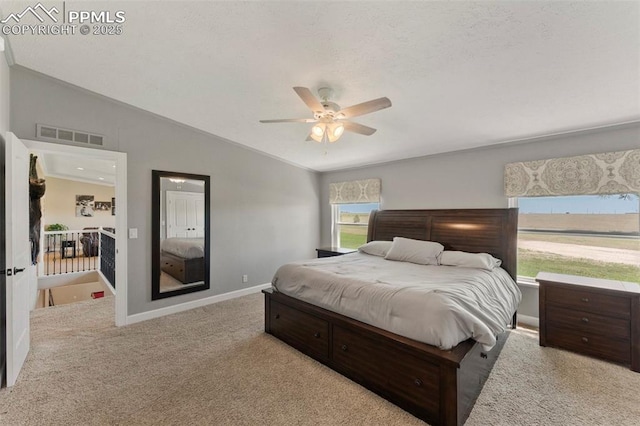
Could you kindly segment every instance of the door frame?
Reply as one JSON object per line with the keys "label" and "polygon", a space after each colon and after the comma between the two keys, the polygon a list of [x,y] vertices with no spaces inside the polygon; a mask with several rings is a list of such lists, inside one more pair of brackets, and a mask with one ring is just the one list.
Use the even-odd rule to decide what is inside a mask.
{"label": "door frame", "polygon": [[23,139],[22,141],[29,150],[46,153],[69,154],[75,156],[85,156],[114,161],[116,166],[115,197],[117,202],[116,221],[116,283],[115,306],[115,326],[126,326],[128,317],[127,306],[128,292],[127,237],[127,154],[125,153],[94,148],[89,148]]}

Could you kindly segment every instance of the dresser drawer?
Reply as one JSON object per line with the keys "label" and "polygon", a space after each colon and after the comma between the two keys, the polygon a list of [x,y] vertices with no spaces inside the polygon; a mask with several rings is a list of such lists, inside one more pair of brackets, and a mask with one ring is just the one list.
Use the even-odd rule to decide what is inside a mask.
{"label": "dresser drawer", "polygon": [[437,366],[407,353],[401,354],[384,345],[338,326],[334,326],[333,333],[333,340],[332,359],[339,369],[347,371],[358,381],[374,386],[388,394],[398,397],[425,412],[427,416],[435,420],[439,415],[439,376],[440,370]]}
{"label": "dresser drawer", "polygon": [[570,288],[564,288],[552,286],[546,287],[546,303],[566,307],[583,311],[589,312],[622,318],[629,319],[631,310],[630,301],[628,297],[610,295],[587,291],[578,290]]}
{"label": "dresser drawer", "polygon": [[589,312],[570,309],[549,305],[547,308],[547,322],[551,325],[559,327],[568,328],[579,332],[621,339],[629,339],[631,334],[630,323],[628,320],[596,314]]}
{"label": "dresser drawer", "polygon": [[329,326],[327,321],[314,316],[291,308],[286,305],[273,301],[270,302],[270,317],[271,333],[302,352],[326,361],[329,354]]}
{"label": "dresser drawer", "polygon": [[547,345],[566,349],[604,359],[627,364],[631,362],[631,346],[629,340],[621,340],[588,333],[581,333],[580,331],[568,329],[547,324],[546,329],[547,334],[546,339]]}

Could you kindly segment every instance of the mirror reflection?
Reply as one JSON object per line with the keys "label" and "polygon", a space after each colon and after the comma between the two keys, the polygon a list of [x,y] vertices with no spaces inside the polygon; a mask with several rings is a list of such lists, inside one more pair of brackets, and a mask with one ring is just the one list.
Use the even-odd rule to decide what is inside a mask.
{"label": "mirror reflection", "polygon": [[154,245],[153,274],[154,282],[152,294],[153,299],[161,298],[209,288],[209,240],[208,220],[209,176],[154,171]]}

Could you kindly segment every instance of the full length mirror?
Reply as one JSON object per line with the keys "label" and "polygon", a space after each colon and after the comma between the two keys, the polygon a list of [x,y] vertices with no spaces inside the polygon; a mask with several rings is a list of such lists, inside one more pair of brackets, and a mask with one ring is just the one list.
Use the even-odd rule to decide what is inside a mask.
{"label": "full length mirror", "polygon": [[152,170],[152,300],[209,289],[210,251],[210,176]]}

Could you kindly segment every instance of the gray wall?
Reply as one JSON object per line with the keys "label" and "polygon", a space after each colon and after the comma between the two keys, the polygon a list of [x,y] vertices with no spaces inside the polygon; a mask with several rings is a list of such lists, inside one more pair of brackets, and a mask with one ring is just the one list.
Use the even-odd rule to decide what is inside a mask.
{"label": "gray wall", "polygon": [[[331,215],[329,203],[329,183],[366,178],[382,178],[381,209],[458,208],[499,208],[508,207],[508,200],[503,194],[503,172],[505,164],[513,162],[640,148],[640,123],[585,132],[579,132],[567,135],[516,144],[506,144],[480,149],[423,157],[349,170],[323,173],[321,177],[321,244],[328,245],[331,240]],[[525,298],[521,307],[521,314],[537,317],[537,290],[526,289]]]}
{"label": "gray wall", "polygon": [[[319,241],[319,174],[304,170],[244,148],[212,135],[206,134],[21,68],[13,68],[11,82],[11,130],[21,138],[35,139],[36,122],[74,129],[91,131],[106,135],[105,149],[128,153],[128,226],[139,230],[139,238],[128,241],[128,314],[133,314],[269,282],[278,266],[293,260],[312,257]],[[151,169],[211,175],[211,290],[151,302]],[[249,283],[241,284],[242,274],[249,275]],[[117,230],[118,235],[127,235],[123,230]]]}

